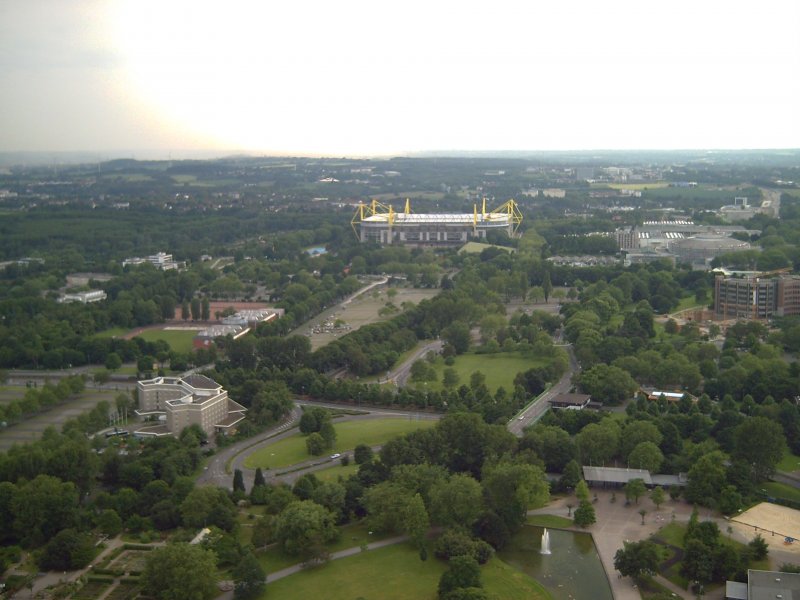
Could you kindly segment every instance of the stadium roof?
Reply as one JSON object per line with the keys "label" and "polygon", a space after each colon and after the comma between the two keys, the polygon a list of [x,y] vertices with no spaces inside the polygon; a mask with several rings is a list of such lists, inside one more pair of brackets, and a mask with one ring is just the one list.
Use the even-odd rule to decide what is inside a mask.
{"label": "stadium roof", "polygon": [[[497,224],[508,225],[510,217],[506,214],[476,215],[465,213],[434,213],[426,214],[414,213],[410,214],[398,213],[393,213],[393,225],[415,225],[429,223],[456,223],[471,224],[475,221],[480,224]],[[386,223],[389,219],[389,214],[378,214],[365,217],[361,222],[368,223]]]}

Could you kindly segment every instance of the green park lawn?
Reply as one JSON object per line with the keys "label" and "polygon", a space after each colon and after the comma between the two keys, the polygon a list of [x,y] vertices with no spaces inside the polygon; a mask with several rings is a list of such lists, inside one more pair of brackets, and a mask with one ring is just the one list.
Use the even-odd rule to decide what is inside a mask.
{"label": "green park lawn", "polygon": [[771,481],[760,484],[760,488],[766,490],[766,493],[772,497],[785,499],[800,502],[800,489],[781,483]]}
{"label": "green park lawn", "polygon": [[158,340],[165,340],[173,351],[183,353],[189,353],[192,349],[192,342],[198,331],[172,330],[150,329],[142,332],[137,336],[147,341],[152,342]]}
{"label": "green park lawn", "polygon": [[[492,354],[478,354],[470,352],[455,357],[455,361],[451,368],[455,370],[459,377],[458,385],[469,385],[472,373],[479,371],[486,376],[486,386],[493,394],[501,385],[509,393],[513,391],[514,387],[513,381],[517,374],[538,366],[543,366],[547,364],[545,359],[523,355],[519,352],[500,352]],[[422,383],[414,383],[415,387],[437,390],[442,389],[442,378],[444,370],[447,366],[442,361],[438,361],[434,366],[437,376],[436,381],[428,382],[427,385]]]}
{"label": "green park lawn", "polygon": [[355,464],[351,459],[350,463],[346,466],[342,466],[337,460],[335,466],[313,472],[317,479],[323,482],[334,482],[338,481],[339,477],[345,478],[357,473],[359,465]]}
{"label": "green park lawn", "polygon": [[795,455],[787,449],[784,454],[782,459],[776,466],[776,470],[784,472],[790,472],[800,470],[800,456]]}
{"label": "green park lawn", "polygon": [[[336,540],[326,545],[326,550],[331,553],[354,547],[359,547],[363,544],[367,544],[385,539],[393,536],[393,534],[387,534],[371,533],[365,521],[357,522],[338,527],[340,534]],[[262,566],[268,574],[299,563],[299,558],[284,554],[278,546],[273,546],[262,552],[257,552],[257,556]],[[252,538],[252,533],[245,533],[242,526],[239,535],[239,541],[243,543]]]}
{"label": "green park lawn", "polygon": [[[328,451],[329,454],[351,451],[357,444],[379,445],[395,437],[415,430],[434,426],[437,421],[430,419],[411,419],[399,418],[370,419],[333,423],[338,437],[333,448]],[[247,457],[244,462],[245,467],[254,469],[259,467],[273,469],[287,467],[314,458],[308,454],[306,447],[306,436],[298,433],[294,435],[259,449]]]}
{"label": "green park lawn", "polygon": [[[439,578],[446,569],[446,563],[431,557],[426,561],[420,561],[417,550],[407,544],[399,544],[377,550],[365,552],[329,563],[282,579],[269,584],[261,598],[324,598],[328,600],[351,600],[355,598],[390,600],[435,600]],[[483,585],[492,600],[533,600],[550,598],[549,593],[537,582],[525,574],[514,569],[497,558],[493,559],[481,568]]]}
{"label": "green park lawn", "polygon": [[703,302],[698,302],[694,295],[681,298],[681,299],[677,307],[672,311],[673,313],[695,307],[703,307]]}
{"label": "green park lawn", "polygon": [[508,252],[516,252],[514,248],[485,243],[471,241],[467,243],[459,249],[459,253],[477,254],[488,248],[499,248]]}
{"label": "green park lawn", "polygon": [[557,528],[568,528],[573,526],[573,522],[571,519],[555,515],[531,515],[526,518],[526,524],[542,527]]}
{"label": "green park lawn", "polygon": [[[655,535],[670,544],[679,548],[684,549],[684,538],[686,531],[686,524],[670,523],[659,530]],[[682,561],[678,561],[661,574],[669,580],[680,587],[686,589],[689,582],[680,572],[682,567]],[[733,547],[737,552],[741,552],[745,545],[731,539],[727,536],[725,531],[720,531],[720,538],[721,543]],[[749,569],[764,570],[769,569],[769,557],[760,561],[751,561]],[[705,587],[709,590],[720,586],[720,582],[714,582]]]}

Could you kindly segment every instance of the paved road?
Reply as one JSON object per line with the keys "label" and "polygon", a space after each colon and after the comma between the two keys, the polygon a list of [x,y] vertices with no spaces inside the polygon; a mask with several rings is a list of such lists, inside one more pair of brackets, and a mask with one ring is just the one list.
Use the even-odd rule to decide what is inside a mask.
{"label": "paved road", "polygon": [[277,425],[258,435],[220,450],[211,458],[204,471],[197,479],[198,484],[219,486],[228,488],[232,488],[232,475],[226,472],[225,467],[228,461],[239,453],[246,449],[258,446],[271,438],[275,438],[285,432],[292,429],[299,421],[302,410],[296,405],[291,412]]}
{"label": "paved road", "polygon": [[[243,466],[244,460],[253,452],[263,447],[294,435],[301,415],[301,406],[310,405],[338,409],[347,408],[346,405],[305,400],[298,400],[292,413],[278,425],[263,433],[221,450],[210,459],[204,471],[197,479],[198,484],[219,486],[232,489],[232,471],[237,468],[242,469],[247,489],[251,486],[256,471]],[[332,466],[336,462],[328,457],[316,457],[309,460],[293,465],[271,470],[267,469],[263,470],[265,478],[290,482],[308,472]],[[412,419],[440,419],[442,414],[393,409],[365,407],[350,407],[366,412],[362,415],[353,415],[337,418],[336,422],[373,419],[387,417],[404,417]],[[226,472],[226,465],[231,462],[230,472]],[[284,476],[277,475],[288,471],[295,471]]]}
{"label": "paved road", "polygon": [[574,374],[580,371],[580,368],[575,357],[571,346],[567,347],[569,358],[569,365],[567,370],[560,380],[537,398],[535,402],[531,404],[509,422],[507,428],[516,436],[521,437],[524,429],[529,426],[537,422],[541,417],[550,407],[549,401],[558,394],[569,392],[572,386],[572,379]]}
{"label": "paved road", "polygon": [[432,351],[436,353],[440,352],[443,346],[443,341],[437,340],[426,344],[414,353],[393,371],[388,374],[386,379],[379,380],[379,382],[394,381],[397,386],[401,387],[405,386],[410,375],[410,371],[413,363],[422,358],[429,352]]}

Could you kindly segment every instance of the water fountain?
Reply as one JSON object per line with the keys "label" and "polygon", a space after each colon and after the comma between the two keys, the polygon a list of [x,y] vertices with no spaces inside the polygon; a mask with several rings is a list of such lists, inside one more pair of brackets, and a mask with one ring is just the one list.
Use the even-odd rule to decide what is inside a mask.
{"label": "water fountain", "polygon": [[550,555],[551,553],[549,532],[548,532],[547,528],[544,528],[541,538],[541,548],[540,553],[543,555]]}

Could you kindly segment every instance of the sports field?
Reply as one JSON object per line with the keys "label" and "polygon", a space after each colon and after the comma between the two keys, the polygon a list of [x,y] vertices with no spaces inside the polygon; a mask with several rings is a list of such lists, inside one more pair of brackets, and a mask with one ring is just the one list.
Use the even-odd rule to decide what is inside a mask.
{"label": "sports field", "polygon": [[[763,502],[732,518],[731,522],[741,532],[750,538],[760,533],[770,546],[782,550],[800,554],[800,530],[800,511],[780,505]],[[785,537],[792,537],[795,541],[790,544],[785,543]]]}
{"label": "sports field", "polygon": [[[517,374],[538,366],[546,365],[545,359],[524,356],[518,352],[483,354],[467,353],[457,356],[452,367],[460,377],[456,387],[463,385],[469,385],[472,373],[479,371],[486,376],[486,386],[493,394],[501,385],[509,393],[513,391],[514,387],[513,381]],[[442,380],[444,369],[448,367],[441,361],[434,365],[437,375],[436,381],[425,384],[417,383],[412,384],[417,388],[442,389]]]}
{"label": "sports field", "polygon": [[[121,391],[111,390],[86,390],[78,397],[41,414],[32,417],[10,427],[0,429],[0,451],[8,450],[15,443],[19,444],[26,443],[37,440],[48,426],[53,426],[58,430],[66,421],[92,409],[99,402],[104,400],[113,404],[115,396]],[[23,397],[27,389],[23,386],[0,386],[0,403],[5,403],[15,399]]]}
{"label": "sports field", "polygon": [[165,340],[173,351],[183,353],[189,353],[192,349],[192,341],[202,327],[198,327],[195,329],[188,330],[162,329],[147,329],[137,334],[138,337],[151,342],[158,340]]}
{"label": "sports field", "polygon": [[[365,325],[392,318],[398,312],[382,315],[378,313],[389,301],[399,308],[405,302],[416,304],[422,300],[435,296],[440,290],[434,289],[400,288],[391,288],[391,293],[385,288],[381,288],[363,294],[350,302],[345,306],[338,305],[333,309],[325,311],[294,332],[308,335],[314,350],[340,337]],[[337,328],[326,327],[325,323],[332,324],[338,321],[341,326]]]}
{"label": "sports field", "polygon": [[[438,581],[446,568],[446,563],[431,556],[427,561],[421,561],[417,550],[408,544],[398,544],[377,550],[359,553],[270,583],[261,598],[324,598],[328,600],[352,600],[356,598],[390,600],[436,600]],[[496,558],[492,558],[481,570],[481,577],[484,588],[491,600],[535,600],[551,598],[550,594],[535,580]]]}
{"label": "sports field", "polygon": [[[434,426],[437,421],[433,419],[410,419],[406,417],[363,419],[341,422],[333,422],[337,435],[337,440],[333,448],[324,455],[349,451],[359,444],[365,444],[372,446],[382,444],[390,439],[415,430]],[[315,458],[307,453],[306,436],[298,433],[289,437],[256,450],[245,459],[244,466],[253,469],[260,467],[274,469],[286,467]]]}

